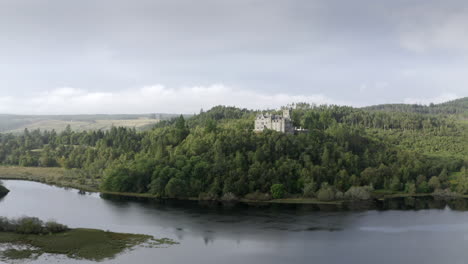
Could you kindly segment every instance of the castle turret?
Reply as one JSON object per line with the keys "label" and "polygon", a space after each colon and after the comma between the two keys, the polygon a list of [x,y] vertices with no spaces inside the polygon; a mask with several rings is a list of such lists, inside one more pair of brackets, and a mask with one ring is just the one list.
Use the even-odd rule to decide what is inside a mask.
{"label": "castle turret", "polygon": [[287,119],[291,119],[291,108],[285,108],[287,109],[283,109],[283,118]]}

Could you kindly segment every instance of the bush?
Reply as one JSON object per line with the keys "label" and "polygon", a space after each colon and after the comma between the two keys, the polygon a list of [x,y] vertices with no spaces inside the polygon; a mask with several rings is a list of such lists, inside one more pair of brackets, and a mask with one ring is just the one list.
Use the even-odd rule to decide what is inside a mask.
{"label": "bush", "polygon": [[227,192],[229,193],[225,193],[221,198],[222,201],[237,201],[238,199],[238,197],[231,192]]}
{"label": "bush", "polygon": [[321,188],[317,193],[317,198],[322,201],[330,201],[335,200],[335,190],[330,186],[326,183],[324,183]]}
{"label": "bush", "polygon": [[311,181],[311,182],[305,184],[304,186],[303,193],[304,197],[313,197],[315,196],[316,186],[315,182]]}
{"label": "bush", "polygon": [[283,184],[273,184],[270,189],[273,199],[279,199],[284,198],[285,194],[286,193],[285,188]]}
{"label": "bush", "polygon": [[340,191],[337,191],[335,194],[335,198],[336,200],[340,200],[344,199],[344,193]]}
{"label": "bush", "polygon": [[437,189],[436,189],[433,194],[435,197],[442,198],[450,198],[457,197],[460,195],[455,192],[451,191],[449,188],[445,189],[439,189],[441,188]]}
{"label": "bush", "polygon": [[69,228],[65,225],[58,223],[54,221],[49,221],[45,223],[45,231],[47,231],[50,233],[58,233],[63,232],[69,230]]}
{"label": "bush", "polygon": [[22,234],[43,234],[64,232],[70,229],[65,225],[57,223],[53,221],[49,221],[46,223],[35,217],[24,217],[10,220],[10,219],[4,217],[0,217],[0,232],[12,232]]}
{"label": "bush", "polygon": [[33,217],[24,217],[17,220],[16,233],[27,234],[40,234],[44,233],[43,227],[43,223],[40,219]]}
{"label": "bush", "polygon": [[347,192],[346,191],[345,196],[347,199],[356,200],[367,200],[371,198],[371,193],[373,190],[373,188],[369,186],[354,186],[350,188],[349,188]]}
{"label": "bush", "polygon": [[4,217],[0,217],[0,232],[14,232],[16,229],[15,225],[11,223],[11,221]]}
{"label": "bush", "polygon": [[272,199],[271,195],[267,193],[263,193],[256,191],[257,192],[249,193],[243,197],[246,198],[244,199],[255,201],[267,201]]}
{"label": "bush", "polygon": [[199,200],[206,201],[211,201],[218,200],[218,196],[215,194],[210,192],[206,193],[205,194],[204,192],[199,194]]}

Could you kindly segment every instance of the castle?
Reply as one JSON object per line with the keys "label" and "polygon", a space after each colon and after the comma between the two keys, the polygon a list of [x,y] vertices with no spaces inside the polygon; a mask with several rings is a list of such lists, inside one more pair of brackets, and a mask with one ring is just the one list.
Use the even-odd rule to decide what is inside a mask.
{"label": "castle", "polygon": [[283,109],[283,115],[261,114],[257,115],[255,122],[255,127],[253,131],[260,132],[266,129],[269,129],[284,133],[294,133],[295,129],[293,126],[291,118],[291,109]]}

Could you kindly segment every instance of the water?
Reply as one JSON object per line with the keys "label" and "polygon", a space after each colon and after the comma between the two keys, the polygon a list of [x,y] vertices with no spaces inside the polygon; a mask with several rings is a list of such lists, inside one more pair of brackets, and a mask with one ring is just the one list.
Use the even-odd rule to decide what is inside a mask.
{"label": "water", "polygon": [[[7,180],[3,183],[12,191],[0,201],[0,215],[9,217],[34,216],[45,220],[52,219],[73,227],[97,228],[117,232],[141,233],[171,238],[181,243],[167,248],[139,248],[119,255],[114,259],[102,263],[248,263],[268,264],[303,263],[466,263],[468,257],[468,203],[464,199],[447,203],[431,199],[401,199],[388,202],[338,208],[333,206],[282,205],[256,206],[242,204],[226,205],[207,203],[134,199],[114,197],[101,197],[97,194],[79,194],[77,190],[60,188],[32,182]],[[29,263],[92,263],[88,261],[82,261],[48,255]]]}

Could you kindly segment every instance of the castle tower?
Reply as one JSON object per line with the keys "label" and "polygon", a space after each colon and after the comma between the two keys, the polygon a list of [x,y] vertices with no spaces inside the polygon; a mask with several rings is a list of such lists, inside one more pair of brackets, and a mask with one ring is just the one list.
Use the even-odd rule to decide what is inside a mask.
{"label": "castle tower", "polygon": [[283,109],[283,118],[287,119],[291,119],[291,108],[285,108],[287,109]]}

